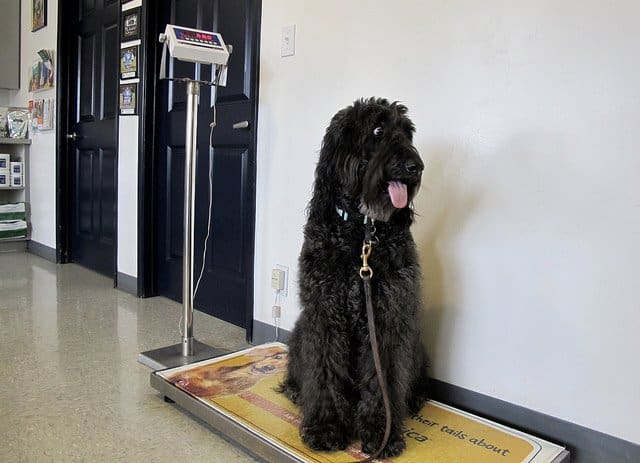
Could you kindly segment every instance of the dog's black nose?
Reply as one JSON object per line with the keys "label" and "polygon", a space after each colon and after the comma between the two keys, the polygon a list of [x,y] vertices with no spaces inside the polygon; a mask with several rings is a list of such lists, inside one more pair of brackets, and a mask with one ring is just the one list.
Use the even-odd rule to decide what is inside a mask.
{"label": "dog's black nose", "polygon": [[415,174],[420,173],[423,169],[423,168],[422,164],[417,163],[413,161],[408,161],[405,165],[406,170],[410,173]]}

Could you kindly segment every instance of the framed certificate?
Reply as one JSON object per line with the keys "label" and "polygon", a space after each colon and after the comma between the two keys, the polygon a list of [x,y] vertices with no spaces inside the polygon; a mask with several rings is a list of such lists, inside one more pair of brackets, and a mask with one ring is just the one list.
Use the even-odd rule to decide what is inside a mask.
{"label": "framed certificate", "polygon": [[138,39],[140,38],[140,28],[141,12],[140,8],[133,8],[122,13],[121,41],[125,42]]}
{"label": "framed certificate", "polygon": [[120,115],[137,115],[137,97],[138,83],[124,83],[119,86],[119,93]]}
{"label": "framed certificate", "polygon": [[131,47],[122,48],[120,51],[120,79],[129,79],[138,77],[138,68],[139,46],[129,46]]}

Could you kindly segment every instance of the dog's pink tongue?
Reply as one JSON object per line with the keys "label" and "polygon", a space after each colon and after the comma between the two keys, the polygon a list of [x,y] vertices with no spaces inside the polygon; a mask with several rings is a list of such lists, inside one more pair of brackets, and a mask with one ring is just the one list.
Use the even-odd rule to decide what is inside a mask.
{"label": "dog's pink tongue", "polygon": [[403,183],[398,181],[393,181],[388,183],[388,192],[394,207],[400,209],[406,207],[408,202],[407,190],[407,186]]}

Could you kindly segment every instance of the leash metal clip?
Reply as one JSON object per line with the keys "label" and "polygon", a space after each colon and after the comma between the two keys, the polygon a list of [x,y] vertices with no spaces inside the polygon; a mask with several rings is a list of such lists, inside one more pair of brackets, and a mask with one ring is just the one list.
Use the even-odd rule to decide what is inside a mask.
{"label": "leash metal clip", "polygon": [[368,262],[368,258],[370,257],[372,250],[372,243],[369,241],[363,243],[361,258],[362,258],[362,266],[359,272],[360,277],[364,280],[366,278],[371,279],[373,275],[373,271],[371,267],[369,267]]}

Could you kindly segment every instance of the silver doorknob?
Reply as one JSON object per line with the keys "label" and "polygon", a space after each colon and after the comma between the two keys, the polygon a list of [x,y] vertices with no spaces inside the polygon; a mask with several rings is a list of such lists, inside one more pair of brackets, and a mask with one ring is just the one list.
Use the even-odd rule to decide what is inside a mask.
{"label": "silver doorknob", "polygon": [[242,121],[234,123],[232,127],[234,129],[248,129],[250,124],[249,125],[249,121],[245,120],[246,121]]}
{"label": "silver doorknob", "polygon": [[76,141],[78,137],[76,132],[74,132],[66,134],[66,139],[73,141]]}

